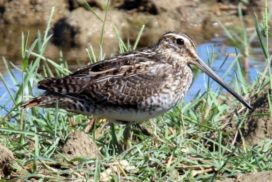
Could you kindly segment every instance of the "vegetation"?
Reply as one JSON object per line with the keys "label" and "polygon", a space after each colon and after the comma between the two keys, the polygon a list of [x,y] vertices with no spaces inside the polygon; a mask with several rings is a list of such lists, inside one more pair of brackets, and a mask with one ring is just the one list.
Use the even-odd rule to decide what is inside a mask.
{"label": "vegetation", "polygon": [[[56,62],[43,56],[51,36],[50,31],[50,16],[47,28],[43,33],[38,33],[35,41],[30,44],[28,40],[28,35],[22,34],[21,54],[22,58],[22,66],[18,67],[4,59],[8,74],[12,78],[13,86],[7,84],[2,74],[0,78],[6,87],[7,93],[0,97],[10,96],[10,100],[1,103],[0,107],[4,109],[12,102],[13,107],[9,110],[7,115],[0,119],[0,143],[5,144],[14,154],[17,160],[12,165],[11,177],[26,180],[32,179],[45,180],[71,180],[118,181],[122,180],[127,181],[161,181],[165,180],[170,181],[203,181],[235,176],[240,173],[245,173],[268,170],[272,168],[272,140],[268,139],[259,145],[249,146],[244,143],[236,144],[232,143],[234,137],[222,129],[227,121],[226,116],[231,113],[240,127],[233,129],[241,134],[240,129],[247,120],[248,111],[236,112],[241,110],[236,101],[229,103],[230,97],[219,91],[215,92],[209,89],[202,95],[196,95],[192,101],[182,103],[167,113],[142,125],[151,132],[151,137],[135,130],[128,149],[121,152],[116,150],[109,127],[106,122],[102,119],[94,123],[94,127],[88,134],[90,139],[94,140],[101,151],[102,157],[98,158],[91,158],[79,156],[75,157],[68,157],[62,152],[62,147],[70,134],[75,131],[84,131],[90,118],[86,116],[72,114],[58,108],[48,109],[34,108],[30,110],[24,110],[20,107],[20,103],[40,93],[35,88],[36,83],[44,77],[53,76],[63,76],[70,73],[66,62],[61,58]],[[256,34],[260,42],[266,64],[265,70],[253,84],[249,84],[243,77],[242,69],[238,70],[235,82],[235,89],[248,98],[260,92],[267,84],[272,90],[271,55],[269,51],[268,37],[269,30],[268,21],[269,13],[265,10],[261,24],[256,21]],[[125,126],[117,124],[115,130],[118,141],[122,144]],[[116,32],[121,52],[136,48],[137,42],[132,46],[127,46]],[[93,61],[98,59],[90,47],[87,51]],[[14,74],[14,69],[22,72],[22,79],[18,80]],[[267,114],[271,116],[272,111],[271,104],[271,95],[269,95],[269,109]],[[242,42],[249,46],[249,42],[245,37]],[[237,54],[237,62],[242,57]],[[140,38],[143,28],[139,34]]]}

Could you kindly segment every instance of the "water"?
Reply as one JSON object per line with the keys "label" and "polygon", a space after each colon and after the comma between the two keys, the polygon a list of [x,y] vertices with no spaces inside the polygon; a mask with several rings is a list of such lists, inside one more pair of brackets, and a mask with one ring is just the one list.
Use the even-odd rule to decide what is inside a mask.
{"label": "water", "polygon": [[[211,65],[211,68],[222,78],[223,78],[226,83],[229,83],[235,80],[235,75],[237,75],[237,63],[230,69],[229,69],[233,64],[235,60],[235,55],[237,55],[237,51],[235,48],[220,44],[221,43],[216,41],[214,42],[210,42],[199,45],[197,49],[199,56],[209,65]],[[199,72],[195,77],[192,85],[189,91],[185,97],[185,101],[188,102],[194,98],[198,94],[202,94],[206,91],[208,83],[210,84],[210,88],[215,91],[221,88],[216,82],[210,80],[206,74]],[[8,112],[12,107],[13,103],[9,94],[3,83],[0,80],[0,116],[2,116]],[[259,72],[264,69],[264,63],[259,61],[258,62],[251,59],[249,61],[249,81],[252,82],[257,78]],[[16,93],[18,87],[13,83],[12,79],[9,74],[4,74],[4,79],[8,85],[12,95]],[[16,70],[13,70],[13,74],[15,75],[16,79],[19,83],[22,81],[22,73]],[[212,55],[216,56],[212,63],[210,63],[206,60],[212,60],[208,58]],[[33,92],[38,95],[41,93],[36,88]],[[232,55],[227,57],[226,55]],[[226,71],[228,73],[225,75]]]}
{"label": "water", "polygon": [[[206,62],[228,85],[233,86],[229,83],[233,83],[236,79],[238,72],[238,66],[236,56],[239,52],[236,48],[224,45],[219,42],[215,41],[216,42],[210,42],[199,45],[197,48],[198,55],[202,58],[202,60]],[[185,97],[185,101],[189,101],[193,99],[198,94],[203,94],[207,89],[209,83],[210,89],[214,91],[223,88],[210,78],[203,72],[199,72],[195,78],[191,87],[188,93]],[[252,60],[254,59],[249,59],[248,81],[252,83],[257,79],[259,72],[263,71],[265,66],[264,62],[258,61]],[[213,59],[209,58],[215,54],[215,58]],[[212,63],[207,60],[213,60]]]}

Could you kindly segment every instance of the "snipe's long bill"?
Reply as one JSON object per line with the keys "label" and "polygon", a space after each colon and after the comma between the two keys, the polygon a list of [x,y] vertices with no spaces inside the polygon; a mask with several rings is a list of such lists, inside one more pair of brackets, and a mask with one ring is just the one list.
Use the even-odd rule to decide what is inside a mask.
{"label": "snipe's long bill", "polygon": [[194,63],[195,65],[209,76],[215,81],[228,91],[230,93],[245,106],[249,109],[252,110],[253,110],[253,107],[248,103],[237,93],[235,91],[225,84],[223,80],[211,69],[200,59],[198,55],[195,55],[196,59]]}
{"label": "snipe's long bill", "polygon": [[245,106],[250,109],[254,109],[242,97],[224,83],[198,56],[192,39],[183,33],[169,32],[161,36],[157,44],[151,47],[115,56],[87,66],[69,75],[62,78],[51,78],[43,80],[38,83],[38,88],[46,90],[45,94],[39,97],[33,99],[23,104],[23,107],[31,107],[35,106],[46,107],[55,107],[57,102],[60,108],[70,111],[83,114],[100,116],[115,121],[120,121],[123,123],[128,123],[146,120],[159,115],[167,111],[175,106],[179,100],[181,100],[188,90],[192,82],[193,74],[191,66],[193,64],[206,73],[228,91]]}

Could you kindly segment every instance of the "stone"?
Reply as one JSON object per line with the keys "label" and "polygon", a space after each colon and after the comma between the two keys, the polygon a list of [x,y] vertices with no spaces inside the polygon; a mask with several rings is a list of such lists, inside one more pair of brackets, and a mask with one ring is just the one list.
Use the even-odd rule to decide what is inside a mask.
{"label": "stone", "polygon": [[49,15],[50,15],[52,7],[55,7],[55,12],[52,19],[52,23],[56,21],[68,13],[68,5],[65,0],[52,1],[36,0],[16,0],[8,1],[10,0],[5,0],[4,3],[4,9],[3,18],[5,22],[9,24],[24,25],[44,25],[47,23]]}
{"label": "stone", "polygon": [[118,41],[114,28],[119,32],[122,38],[122,30],[126,23],[124,20],[124,15],[120,12],[113,10],[108,12],[105,24],[103,26],[103,21],[106,12],[96,9],[91,12],[86,10],[82,8],[78,8],[73,11],[66,17],[57,22],[54,26],[53,31],[53,44],[63,50],[66,60],[89,60],[85,49],[92,45],[97,56],[100,50],[101,37],[101,33],[104,26],[103,40],[102,41],[103,53],[107,55],[115,53],[119,50],[118,46]]}

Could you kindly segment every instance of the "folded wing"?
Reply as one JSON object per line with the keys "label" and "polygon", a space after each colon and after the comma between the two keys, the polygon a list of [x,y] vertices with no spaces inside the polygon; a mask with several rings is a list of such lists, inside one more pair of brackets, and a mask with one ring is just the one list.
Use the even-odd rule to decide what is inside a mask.
{"label": "folded wing", "polygon": [[148,98],[157,94],[163,89],[167,87],[170,87],[171,79],[174,79],[171,73],[175,72],[173,66],[161,60],[155,61],[152,59],[145,56],[138,56],[130,59],[126,57],[115,60],[103,61],[93,65],[91,65],[72,74],[63,78],[55,79],[47,79],[40,82],[39,83],[38,87],[47,91],[75,98],[83,99],[93,104],[104,104],[108,105],[111,104],[116,106],[120,105],[130,107],[135,107]]}

